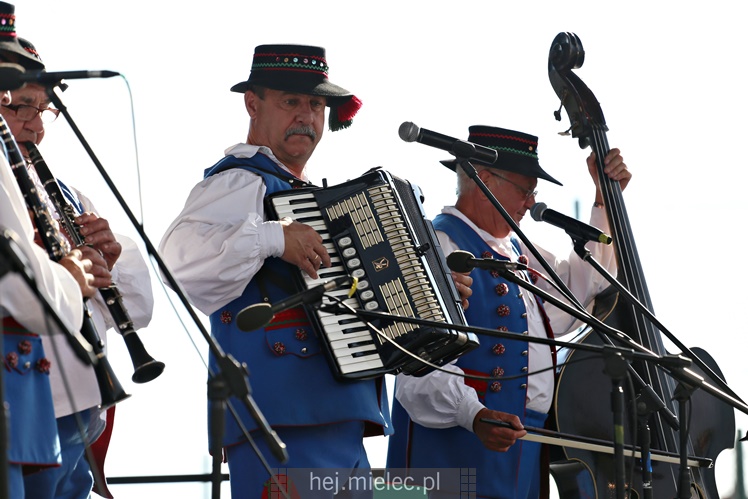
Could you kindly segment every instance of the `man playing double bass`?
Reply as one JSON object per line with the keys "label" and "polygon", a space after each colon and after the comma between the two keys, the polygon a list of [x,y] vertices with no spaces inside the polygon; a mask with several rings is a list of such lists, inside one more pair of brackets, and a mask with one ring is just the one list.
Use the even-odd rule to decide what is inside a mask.
{"label": "man playing double bass", "polygon": [[[388,468],[449,468],[474,469],[477,497],[503,499],[540,498],[541,468],[540,443],[516,440],[527,434],[522,425],[543,427],[550,409],[554,390],[553,353],[550,346],[518,340],[508,340],[479,334],[480,347],[461,357],[448,368],[456,373],[496,378],[491,381],[474,380],[437,371],[422,377],[398,376],[393,411],[395,434],[389,441]],[[526,251],[507,222],[468,176],[452,161],[443,163],[457,171],[457,200],[455,206],[445,207],[433,222],[445,255],[461,248],[478,257],[515,261],[539,269],[539,262],[525,256]],[[573,324],[573,318],[552,305],[546,306],[533,294],[487,270],[478,269],[470,274],[473,280],[469,306],[465,311],[468,324],[544,338],[557,334],[566,332]],[[534,204],[538,178],[561,185],[539,166],[536,137],[512,130],[483,126],[472,126],[468,141],[499,151],[499,160],[490,166],[476,164],[477,174],[517,224]],[[585,307],[607,286],[607,282],[573,252],[568,260],[559,260],[549,253],[539,250]],[[587,160],[588,168],[596,187],[596,196],[589,223],[605,231],[608,226],[593,153]],[[624,188],[632,177],[618,149],[612,149],[605,159],[605,173]],[[589,242],[588,247],[593,257],[614,274],[616,264],[612,247]],[[514,430],[482,422],[483,418],[508,422]],[[551,287],[539,279],[536,284],[550,292]],[[438,491],[433,497],[443,497]]]}

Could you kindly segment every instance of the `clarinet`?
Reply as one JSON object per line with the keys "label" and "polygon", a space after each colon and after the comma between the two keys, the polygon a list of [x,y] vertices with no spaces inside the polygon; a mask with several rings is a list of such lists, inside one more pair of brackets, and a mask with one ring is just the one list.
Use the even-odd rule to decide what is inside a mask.
{"label": "clarinet", "polygon": [[[27,204],[31,212],[39,234],[45,248],[53,261],[58,262],[68,253],[69,245],[55,225],[52,217],[45,203],[41,198],[27,170],[26,163],[11,132],[4,119],[0,114],[0,136],[4,144],[8,160]],[[110,364],[104,353],[104,344],[95,327],[87,300],[83,299],[84,312],[83,323],[80,332],[84,339],[90,343],[97,361],[94,368],[101,396],[101,410],[106,409],[129,397],[116,377]]]}
{"label": "clarinet", "polygon": [[[145,383],[153,380],[163,372],[165,364],[154,359],[149,355],[137,333],[119,291],[113,282],[111,286],[98,289],[117,327],[117,332],[123,337],[134,367],[132,381],[136,383]],[[80,228],[74,221],[76,215],[74,207],[65,197],[58,183],[48,167],[35,144],[27,141],[24,145],[28,151],[31,162],[40,178],[44,187],[60,216],[60,223],[76,246],[84,245],[85,241],[80,232]]]}

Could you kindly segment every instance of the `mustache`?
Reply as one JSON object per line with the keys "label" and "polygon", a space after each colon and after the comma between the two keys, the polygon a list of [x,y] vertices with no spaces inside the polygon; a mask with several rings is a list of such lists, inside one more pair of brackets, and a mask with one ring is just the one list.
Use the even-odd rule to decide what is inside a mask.
{"label": "mustache", "polygon": [[311,125],[304,125],[288,129],[285,134],[286,139],[292,135],[306,135],[313,139],[311,140],[316,140],[317,136],[317,133]]}

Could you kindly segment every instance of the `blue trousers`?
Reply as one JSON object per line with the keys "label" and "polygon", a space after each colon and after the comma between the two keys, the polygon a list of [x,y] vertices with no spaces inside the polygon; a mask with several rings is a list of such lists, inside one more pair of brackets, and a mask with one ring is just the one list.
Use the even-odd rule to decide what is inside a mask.
{"label": "blue trousers", "polygon": [[[363,443],[363,422],[357,421],[329,425],[285,428],[276,428],[277,434],[286,445],[289,458],[288,463],[280,463],[270,452],[263,436],[255,430],[251,435],[280,485],[288,488],[291,499],[369,498],[373,496],[368,480],[370,467]],[[270,475],[248,442],[244,442],[226,448],[230,475],[231,494],[233,498],[251,499],[280,498],[284,496],[277,492],[278,484],[270,479]]]}
{"label": "blue trousers", "polygon": [[85,449],[84,440],[81,436],[76,416],[83,422],[84,431],[88,431],[91,415],[91,410],[84,411],[57,419],[58,431],[61,447],[62,466],[55,468],[50,468],[28,476],[24,480],[26,492],[26,497],[37,499],[85,499],[90,497],[93,486],[93,476],[85,456]]}

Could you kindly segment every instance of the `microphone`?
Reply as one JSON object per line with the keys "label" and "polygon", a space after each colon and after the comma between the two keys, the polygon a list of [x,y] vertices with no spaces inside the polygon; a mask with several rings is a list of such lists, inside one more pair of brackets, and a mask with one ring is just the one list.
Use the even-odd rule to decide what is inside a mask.
{"label": "microphone", "polygon": [[572,238],[579,238],[586,241],[594,241],[609,245],[612,241],[612,237],[592,226],[548,208],[544,202],[538,202],[530,210],[532,218],[537,221],[544,221],[550,224],[565,230]]}
{"label": "microphone", "polygon": [[117,72],[104,70],[100,71],[90,71],[86,70],[57,72],[37,71],[27,71],[21,66],[17,64],[8,63],[0,64],[0,90],[16,90],[28,83],[34,83],[45,86],[53,86],[58,84],[64,79],[108,78],[121,75]]}
{"label": "microphone", "polygon": [[272,305],[267,303],[254,304],[243,309],[237,315],[237,327],[243,331],[252,331],[262,327],[269,323],[277,313],[292,308],[305,304],[312,304],[321,301],[322,297],[325,293],[333,290],[350,282],[351,278],[347,275],[338,277],[309,289],[296,294],[277,303]]}
{"label": "microphone", "polygon": [[462,250],[458,250],[449,254],[446,260],[449,268],[455,272],[464,273],[469,272],[474,268],[478,268],[492,270],[504,270],[508,271],[527,270],[527,266],[521,263],[495,259],[478,258],[474,258],[473,254],[467,251]]}
{"label": "microphone", "polygon": [[471,160],[475,160],[486,165],[491,165],[496,162],[498,155],[496,151],[490,148],[480,145],[450,137],[436,132],[421,128],[411,122],[403,122],[400,126],[399,131],[399,135],[401,139],[407,142],[412,142],[416,141],[423,144],[447,151],[457,157]]}

